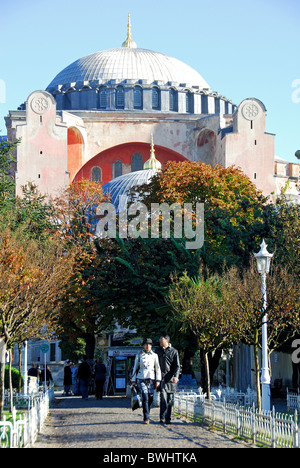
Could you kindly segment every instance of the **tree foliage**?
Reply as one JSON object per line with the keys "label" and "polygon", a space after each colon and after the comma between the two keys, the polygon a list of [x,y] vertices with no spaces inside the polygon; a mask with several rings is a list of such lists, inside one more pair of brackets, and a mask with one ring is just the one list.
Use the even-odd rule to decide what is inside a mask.
{"label": "tree foliage", "polygon": [[199,348],[203,350],[206,376],[206,388],[209,399],[210,397],[210,375],[208,354],[219,349],[230,347],[233,343],[237,342],[241,339],[243,328],[243,321],[238,308],[231,308],[231,298],[229,286],[226,277],[220,277],[217,273],[211,274],[206,271],[200,270],[198,276],[194,278],[189,277],[186,273],[182,276],[178,278],[174,278],[169,291],[168,301],[176,318],[181,324],[181,331],[188,328],[195,334]]}
{"label": "tree foliage", "polygon": [[181,204],[188,203],[204,203],[205,215],[205,240],[201,255],[204,264],[210,268],[221,272],[225,261],[227,265],[238,264],[247,266],[249,264],[250,254],[261,239],[268,236],[269,228],[265,221],[265,211],[267,204],[267,200],[244,173],[236,167],[225,168],[219,165],[214,167],[203,163],[183,162],[168,162],[164,171],[154,176],[150,184],[135,190],[144,198],[144,202],[148,205],[154,202],[166,202],[170,204],[177,202]]}

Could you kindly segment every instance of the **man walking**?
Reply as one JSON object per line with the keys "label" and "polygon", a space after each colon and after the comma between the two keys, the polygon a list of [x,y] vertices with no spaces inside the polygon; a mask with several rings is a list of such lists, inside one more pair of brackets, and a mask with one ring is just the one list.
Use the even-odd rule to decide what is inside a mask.
{"label": "man walking", "polygon": [[88,396],[89,380],[91,376],[91,370],[89,365],[87,361],[87,357],[83,355],[82,363],[79,365],[77,377],[78,377],[79,381],[80,392],[82,396],[82,399],[88,400]]}
{"label": "man walking", "polygon": [[163,424],[171,424],[171,415],[173,399],[173,395],[176,391],[180,370],[180,365],[178,351],[170,345],[170,337],[166,334],[162,334],[160,338],[160,347],[156,351],[158,355],[162,376],[161,387],[160,410],[160,422]]}

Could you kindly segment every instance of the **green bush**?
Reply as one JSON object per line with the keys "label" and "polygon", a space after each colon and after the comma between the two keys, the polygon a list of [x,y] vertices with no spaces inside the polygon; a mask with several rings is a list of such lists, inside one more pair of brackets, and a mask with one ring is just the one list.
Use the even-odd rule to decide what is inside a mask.
{"label": "green bush", "polygon": [[[12,367],[12,385],[14,389],[18,389],[19,385],[19,371],[15,368]],[[9,367],[7,364],[5,367],[5,389],[9,389]],[[22,388],[24,385],[24,380],[23,376],[21,376],[22,382]]]}

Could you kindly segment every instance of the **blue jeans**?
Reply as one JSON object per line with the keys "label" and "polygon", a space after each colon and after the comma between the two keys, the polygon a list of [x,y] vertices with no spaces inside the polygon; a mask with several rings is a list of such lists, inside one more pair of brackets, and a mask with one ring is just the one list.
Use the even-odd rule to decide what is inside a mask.
{"label": "blue jeans", "polygon": [[168,393],[164,387],[164,385],[161,390],[160,409],[160,420],[163,422],[170,423],[173,403],[173,393]]}
{"label": "blue jeans", "polygon": [[88,399],[88,393],[89,379],[80,379],[80,392],[82,396],[83,399]]}
{"label": "blue jeans", "polygon": [[143,407],[144,421],[148,420],[150,416],[150,411],[151,405],[153,401],[154,387],[154,381],[147,379],[148,380],[137,379],[137,384],[139,391],[142,396]]}

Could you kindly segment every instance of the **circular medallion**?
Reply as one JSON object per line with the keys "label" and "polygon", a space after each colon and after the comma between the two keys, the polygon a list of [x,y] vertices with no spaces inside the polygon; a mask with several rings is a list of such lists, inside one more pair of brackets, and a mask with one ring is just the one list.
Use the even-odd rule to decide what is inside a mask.
{"label": "circular medallion", "polygon": [[34,112],[38,114],[42,114],[46,113],[49,107],[49,103],[47,99],[44,96],[40,95],[33,99],[31,103],[31,107]]}
{"label": "circular medallion", "polygon": [[259,112],[259,108],[255,103],[251,102],[246,104],[245,104],[243,108],[242,109],[242,113],[244,117],[248,120],[253,120],[258,116]]}

